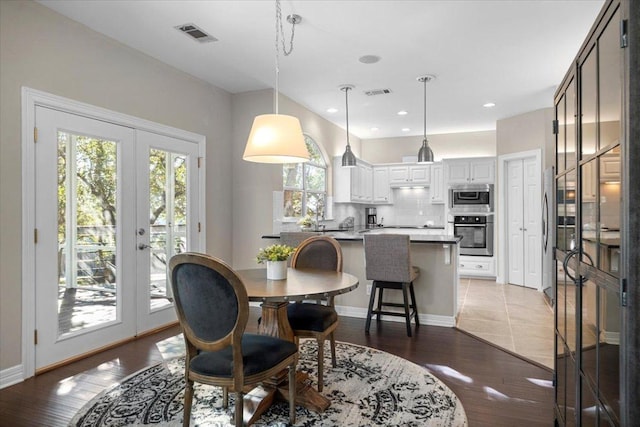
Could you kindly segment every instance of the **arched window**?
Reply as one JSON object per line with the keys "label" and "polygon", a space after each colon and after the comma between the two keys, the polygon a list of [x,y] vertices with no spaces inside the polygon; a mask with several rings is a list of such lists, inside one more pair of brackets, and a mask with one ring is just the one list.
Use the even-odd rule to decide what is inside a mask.
{"label": "arched window", "polygon": [[287,164],[283,165],[283,179],[284,201],[283,212],[284,219],[299,219],[308,214],[315,219],[317,213],[319,218],[323,218],[326,204],[326,181],[327,165],[317,144],[311,137],[305,135],[305,142],[311,158],[307,163]]}

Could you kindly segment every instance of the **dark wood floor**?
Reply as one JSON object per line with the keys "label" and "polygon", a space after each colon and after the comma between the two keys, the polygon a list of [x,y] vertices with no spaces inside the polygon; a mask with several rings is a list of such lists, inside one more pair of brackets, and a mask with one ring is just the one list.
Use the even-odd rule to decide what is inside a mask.
{"label": "dark wood floor", "polygon": [[[407,338],[404,324],[395,322],[372,323],[371,335],[364,335],[364,319],[342,317],[336,336],[338,340],[377,348],[412,361],[430,370],[458,395],[466,411],[470,426],[553,426],[553,389],[551,385],[552,372],[516,357],[454,328],[420,326],[412,338]],[[0,426],[66,426],[75,413],[89,400],[99,392],[132,373],[161,360],[161,355],[155,344],[180,332],[175,327],[121,346],[27,380],[22,383],[0,390]],[[259,310],[252,308],[250,328],[254,332]]]}

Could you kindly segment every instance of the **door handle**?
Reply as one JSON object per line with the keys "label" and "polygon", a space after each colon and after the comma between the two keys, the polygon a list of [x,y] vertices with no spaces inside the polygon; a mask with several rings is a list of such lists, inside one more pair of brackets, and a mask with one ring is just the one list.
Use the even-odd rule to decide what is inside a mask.
{"label": "door handle", "polygon": [[152,247],[151,246],[143,243],[139,243],[138,245],[138,249],[141,250],[147,249]]}

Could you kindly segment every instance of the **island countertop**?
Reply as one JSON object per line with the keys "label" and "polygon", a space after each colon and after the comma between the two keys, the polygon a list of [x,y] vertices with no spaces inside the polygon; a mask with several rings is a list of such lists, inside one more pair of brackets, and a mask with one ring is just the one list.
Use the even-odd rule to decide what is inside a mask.
{"label": "island countertop", "polygon": [[[328,235],[339,241],[362,241],[365,234],[409,234],[411,243],[458,244],[463,237],[445,234],[443,229],[439,228],[412,228],[399,226],[395,227],[391,227],[382,227],[367,229],[346,230],[338,231],[334,230],[322,231],[311,231],[320,235]],[[265,239],[280,239],[280,234],[269,234],[261,236]]]}

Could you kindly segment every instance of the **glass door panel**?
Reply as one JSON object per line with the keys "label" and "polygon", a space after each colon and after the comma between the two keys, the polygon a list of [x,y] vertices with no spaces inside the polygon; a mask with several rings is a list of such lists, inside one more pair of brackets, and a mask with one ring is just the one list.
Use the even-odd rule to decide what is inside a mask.
{"label": "glass door panel", "polygon": [[566,141],[565,143],[566,135],[566,96],[566,92],[561,97],[556,106],[556,119],[558,123],[558,132],[556,138],[556,169],[557,173],[562,173],[566,168]]}
{"label": "glass door panel", "polygon": [[149,154],[149,220],[150,240],[149,257],[150,273],[147,283],[149,287],[149,307],[152,311],[170,305],[171,292],[167,274],[167,265],[172,256],[184,252],[187,246],[187,206],[186,202],[187,176],[187,167],[185,155],[158,149],[150,149]]}
{"label": "glass door panel", "polygon": [[597,51],[594,47],[580,68],[581,84],[581,160],[595,153],[597,149],[597,92]]}
{"label": "glass door panel", "polygon": [[575,80],[572,80],[568,86],[565,94],[566,100],[566,127],[565,131],[566,143],[566,169],[571,169],[575,167],[577,159],[576,146],[576,107],[575,84]]}
{"label": "glass door panel", "polygon": [[603,32],[598,41],[599,62],[599,77],[598,81],[599,87],[599,127],[600,149],[615,143],[619,143],[621,128],[620,124],[622,103],[621,97],[622,91],[622,77],[620,70],[622,51],[620,47],[620,35],[617,23],[620,19],[619,9],[613,16],[611,22]]}
{"label": "glass door panel", "polygon": [[115,283],[118,277],[116,255],[118,206],[116,202],[117,184],[117,142],[59,130],[57,134],[58,196],[57,213],[58,223],[58,337],[117,320],[118,288]]}

